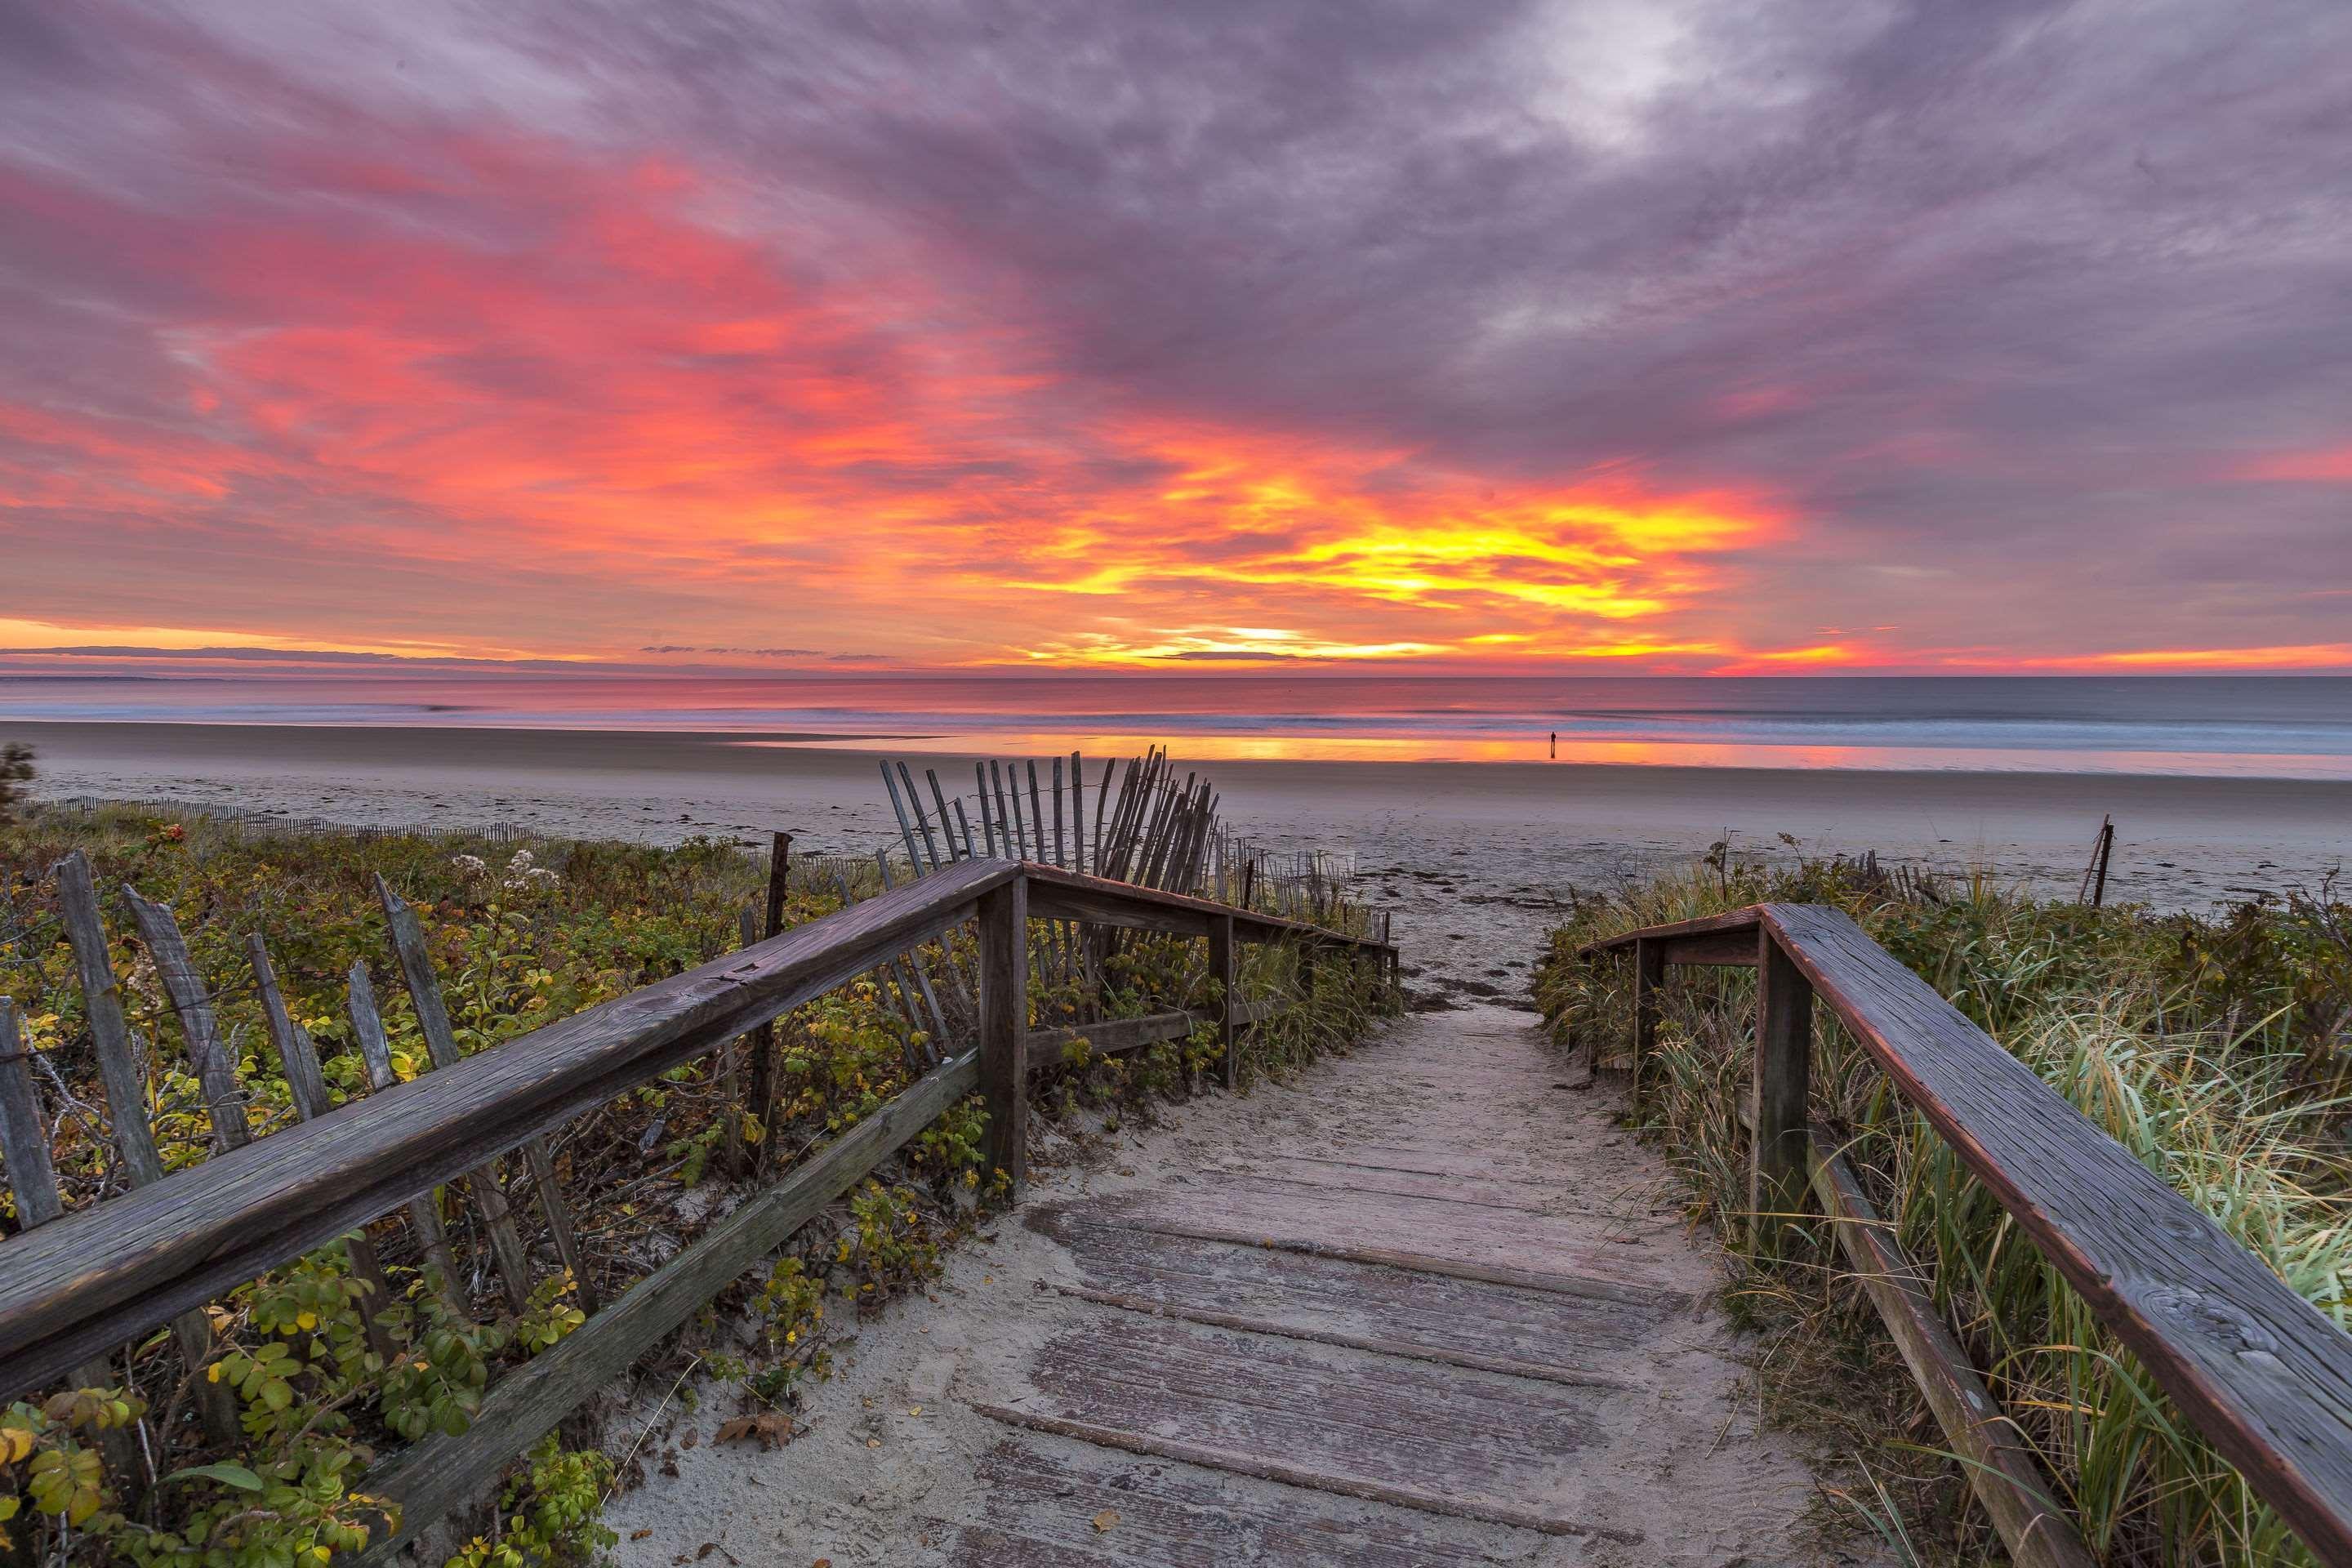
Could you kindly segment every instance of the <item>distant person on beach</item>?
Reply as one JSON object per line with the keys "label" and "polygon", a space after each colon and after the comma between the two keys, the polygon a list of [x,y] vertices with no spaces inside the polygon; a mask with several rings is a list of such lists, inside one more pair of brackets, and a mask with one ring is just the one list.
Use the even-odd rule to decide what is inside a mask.
{"label": "distant person on beach", "polygon": [[1557,759],[1557,732],[1552,731],[1549,734],[1549,742],[1550,756],[1553,761]]}

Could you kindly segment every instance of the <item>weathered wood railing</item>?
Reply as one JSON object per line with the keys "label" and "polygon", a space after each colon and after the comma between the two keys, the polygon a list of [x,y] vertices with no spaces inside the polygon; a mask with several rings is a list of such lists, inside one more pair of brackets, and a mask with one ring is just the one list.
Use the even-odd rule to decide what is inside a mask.
{"label": "weathered wood railing", "polygon": [[2352,1564],[2352,1339],[1836,909],[1769,903],[1700,920],[1644,929],[1587,946],[1584,955],[1629,950],[1633,963],[1635,1087],[1656,1038],[1659,992],[1668,965],[1733,965],[1758,970],[1755,1062],[1747,1117],[1752,1135],[1750,1197],[1759,1245],[1769,1248],[1803,1207],[1810,1184],[2016,1563],[2082,1568],[2092,1561],[2027,1450],[1960,1351],[1828,1131],[1810,1124],[1808,1107],[1813,1002],[1818,994],[1895,1085],[2192,1422],[2325,1563]]}
{"label": "weathered wood railing", "polygon": [[[968,860],[382,1091],[309,1116],[294,1125],[0,1242],[0,1402],[55,1382],[190,1310],[545,1136],[583,1112],[768,1023],[967,921],[977,921],[980,957],[979,1038],[809,1160],[752,1193],[687,1249],[588,1318],[582,1327],[492,1385],[465,1433],[420,1441],[376,1466],[362,1489],[401,1509],[401,1530],[369,1549],[372,1561],[481,1489],[501,1465],[613,1378],[965,1095],[980,1089],[989,1109],[986,1157],[1019,1187],[1026,1173],[1024,1095],[1031,1057],[1082,1034],[1106,1055],[1185,1035],[1204,1021],[1222,1036],[1225,1084],[1236,1082],[1238,1031],[1274,1014],[1276,1001],[1245,1002],[1235,981],[1237,946],[1288,940],[1370,966],[1376,981],[1393,968],[1393,947],[1202,900],[1016,860]],[[1064,1028],[1028,1028],[1029,919],[1076,921],[1206,938],[1218,999],[1207,1009]]]}

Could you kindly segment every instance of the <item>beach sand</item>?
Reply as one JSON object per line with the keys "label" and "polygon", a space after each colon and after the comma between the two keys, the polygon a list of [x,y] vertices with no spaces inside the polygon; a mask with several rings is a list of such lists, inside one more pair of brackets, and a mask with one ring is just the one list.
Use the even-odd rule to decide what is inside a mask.
{"label": "beach sand", "polygon": [[[1520,998],[1540,935],[1570,899],[1692,858],[1726,836],[1739,851],[1786,856],[1785,833],[1809,851],[1862,851],[2074,894],[2103,813],[2118,824],[2109,899],[2197,910],[2250,890],[2313,886],[2352,850],[2352,783],[2130,774],[1722,769],[1589,764],[1223,761],[1207,764],[1230,825],[1270,846],[1355,851],[1360,896],[1391,909],[1417,996]],[[793,743],[808,738],[697,732],[23,722],[5,732],[37,747],[42,796],[171,800],[257,816],[365,825],[512,826],[531,833],[660,842],[793,831],[799,852],[866,854],[897,837],[876,759],[893,755],[970,789],[972,760],[877,740],[852,747]]]}

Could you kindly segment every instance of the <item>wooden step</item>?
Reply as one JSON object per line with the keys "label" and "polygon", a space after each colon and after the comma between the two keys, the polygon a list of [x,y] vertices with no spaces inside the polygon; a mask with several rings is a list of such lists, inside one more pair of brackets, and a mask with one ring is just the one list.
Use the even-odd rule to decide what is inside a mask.
{"label": "wooden step", "polygon": [[1064,1291],[1118,1308],[1545,1380],[1607,1386],[1638,1386],[1640,1379],[1626,1370],[1641,1359],[1624,1354],[1653,1340],[1661,1325],[1690,1306],[1672,1291],[1654,1291],[1641,1300],[1540,1289],[1076,1220],[1059,1233],[1082,1272],[1083,1283]]}
{"label": "wooden step", "polygon": [[1243,1563],[1283,1564],[1286,1568],[1466,1568],[1531,1555],[1543,1542],[1536,1533],[1489,1528],[1473,1532],[1442,1525],[1406,1510],[1240,1483],[1217,1473],[1163,1461],[1101,1455],[1072,1445],[1026,1439],[1004,1441],[983,1457],[976,1473],[982,1493],[980,1521],[957,1531],[949,1561],[953,1568],[1225,1568]]}
{"label": "wooden step", "polygon": [[1058,1335],[1039,1351],[1027,1373],[1028,1392],[1003,1404],[974,1406],[992,1419],[1130,1453],[1161,1458],[1321,1491],[1552,1534],[1601,1534],[1576,1508],[1580,1456],[1605,1441],[1598,1412],[1611,1394],[1123,1314],[1108,1315]]}

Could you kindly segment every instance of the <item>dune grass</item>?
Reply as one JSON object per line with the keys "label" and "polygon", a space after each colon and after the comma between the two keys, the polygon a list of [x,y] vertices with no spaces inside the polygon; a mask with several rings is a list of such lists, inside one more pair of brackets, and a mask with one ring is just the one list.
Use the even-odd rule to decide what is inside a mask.
{"label": "dune grass", "polygon": [[[2210,919],[2039,900],[1980,879],[1963,882],[1883,870],[1873,858],[1741,864],[1720,850],[1690,870],[1580,903],[1570,924],[1553,932],[1535,991],[1551,1025],[1622,1065],[1631,1039],[1631,966],[1621,958],[1577,959],[1579,945],[1625,931],[1770,900],[1835,904],[2340,1325],[2352,1319],[2352,1162],[2346,1158],[2347,1092],[2352,1092],[2352,910],[2331,888],[2238,906]],[[2038,1452],[2095,1557],[2113,1565],[2300,1563],[2308,1560],[2286,1530],[2180,1415],[1825,1011],[1817,1026],[1812,1114],[1849,1140],[1849,1155],[1996,1396]],[[1759,1379],[1769,1412],[1853,1461],[1839,1500],[1905,1562],[2001,1561],[2000,1550],[1824,1226],[1783,1265],[1738,1264],[1731,1310],[1762,1331]],[[1748,1075],[1754,978],[1747,972],[1680,970],[1667,986],[1656,1058],[1643,1068],[1643,1125],[1689,1180],[1693,1210],[1738,1250],[1745,1236],[1746,1134],[1735,1116]]]}

